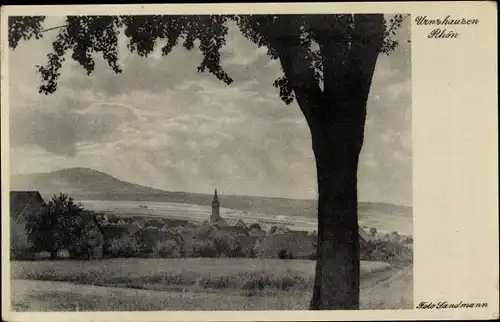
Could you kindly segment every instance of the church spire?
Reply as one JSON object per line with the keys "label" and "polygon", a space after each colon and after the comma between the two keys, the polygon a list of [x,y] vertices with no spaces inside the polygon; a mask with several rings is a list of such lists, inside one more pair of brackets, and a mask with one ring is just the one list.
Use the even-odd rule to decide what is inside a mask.
{"label": "church spire", "polygon": [[210,220],[212,224],[213,223],[217,222],[220,218],[220,204],[218,198],[217,189],[215,189],[214,197],[212,203],[212,212]]}

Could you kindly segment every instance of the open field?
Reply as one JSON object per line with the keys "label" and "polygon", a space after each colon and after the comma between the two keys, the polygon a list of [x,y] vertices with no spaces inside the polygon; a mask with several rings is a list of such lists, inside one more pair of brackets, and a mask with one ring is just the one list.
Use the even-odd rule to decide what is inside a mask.
{"label": "open field", "polygon": [[[211,207],[209,202],[206,206],[194,204],[167,202],[139,201],[113,200],[79,200],[86,209],[101,212],[113,212],[122,216],[136,216],[140,215],[149,217],[182,219],[197,222],[201,222],[208,219],[211,213]],[[268,213],[252,211],[246,211],[221,207],[221,216],[225,218],[239,218],[250,224],[259,221],[265,221],[275,223],[283,223],[289,225],[291,229],[302,230],[314,230],[317,226],[317,221],[314,213],[301,215],[293,214],[288,215],[275,213]],[[406,215],[399,215],[388,211],[384,212],[369,208],[365,209],[360,209],[360,218],[359,223],[361,226],[374,227],[381,231],[389,232],[396,231],[401,234],[406,235],[412,235],[413,227],[413,220],[411,216]],[[146,208],[139,206],[146,206]]]}
{"label": "open field", "polygon": [[[21,279],[55,281],[104,286],[115,286],[158,290],[179,289],[201,291],[227,289],[238,291],[289,290],[306,290],[313,284],[315,263],[313,261],[299,260],[246,259],[187,258],[179,259],[145,259],[131,258],[129,259],[113,259],[90,261],[16,261],[11,263],[11,279]],[[381,262],[367,262],[363,261],[361,267],[361,275],[364,276],[389,269],[391,265]]]}
{"label": "open field", "polygon": [[[241,259],[114,259],[99,261],[68,261],[12,262],[12,301],[13,309],[22,311],[129,310],[296,310],[307,309],[314,273],[314,261],[294,261]],[[410,308],[412,304],[412,290],[413,280],[411,267],[393,268],[384,263],[376,262],[362,262],[362,287],[361,298],[362,308],[369,309]]]}

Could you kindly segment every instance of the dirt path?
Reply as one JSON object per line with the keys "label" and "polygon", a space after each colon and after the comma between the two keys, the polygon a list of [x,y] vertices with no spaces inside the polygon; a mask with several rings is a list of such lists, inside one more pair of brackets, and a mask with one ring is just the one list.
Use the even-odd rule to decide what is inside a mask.
{"label": "dirt path", "polygon": [[[70,283],[28,280],[12,280],[12,309],[18,311],[119,311],[145,310],[149,311],[170,310],[302,310],[307,309],[310,296],[310,292],[288,292],[278,295],[250,296],[239,296],[222,291],[218,293],[178,292],[165,292],[113,287],[103,287],[88,285],[79,285]],[[412,266],[400,269],[394,269],[374,274],[363,279],[361,284],[361,308],[366,309],[375,309],[412,308],[413,286]]]}

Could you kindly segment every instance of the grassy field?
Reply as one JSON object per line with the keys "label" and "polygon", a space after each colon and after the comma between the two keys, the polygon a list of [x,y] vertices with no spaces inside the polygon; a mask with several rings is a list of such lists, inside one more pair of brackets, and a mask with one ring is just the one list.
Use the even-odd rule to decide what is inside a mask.
{"label": "grassy field", "polygon": [[[199,259],[114,259],[98,261],[57,261],[11,262],[12,285],[12,305],[14,310],[23,311],[98,311],[187,310],[303,310],[308,308],[314,274],[314,262],[302,260],[220,259],[197,258]],[[393,268],[384,263],[376,262],[362,262],[361,305],[363,309],[399,309],[412,307],[413,279],[411,267]]]}
{"label": "grassy field", "polygon": [[[11,275],[13,279],[56,281],[103,286],[109,286],[155,290],[211,291],[228,290],[246,292],[283,290],[288,291],[298,290],[305,291],[311,287],[314,277],[314,261],[301,260],[241,259],[185,258],[180,259],[111,259],[95,261],[17,261],[11,263]],[[372,273],[389,269],[390,265],[380,262],[362,262],[361,271],[362,276]]]}

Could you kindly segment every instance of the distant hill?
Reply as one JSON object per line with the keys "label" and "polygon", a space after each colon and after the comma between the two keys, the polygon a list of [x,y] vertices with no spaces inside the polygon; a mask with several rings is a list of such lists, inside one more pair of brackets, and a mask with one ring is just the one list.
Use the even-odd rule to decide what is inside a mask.
{"label": "distant hill", "polygon": [[[44,198],[50,198],[52,194],[66,193],[77,200],[118,200],[141,201],[173,202],[200,205],[210,205],[213,195],[207,194],[184,192],[171,192],[126,182],[99,171],[86,168],[69,168],[47,173],[42,173],[15,175],[11,177],[11,190],[39,190]],[[300,215],[316,216],[317,206],[316,200],[304,199],[293,199],[230,195],[223,195],[219,197],[224,207],[246,211],[261,212],[279,215],[280,214],[289,216]],[[400,216],[412,216],[412,208],[403,206],[381,203],[359,203],[360,212],[369,212],[373,211],[381,213],[394,214]]]}
{"label": "distant hill", "polygon": [[38,190],[45,196],[55,193],[64,192],[72,196],[85,197],[95,195],[95,196],[120,195],[141,195],[160,194],[165,193],[164,191],[134,184],[117,179],[107,174],[96,170],[85,168],[69,168],[47,173],[42,173],[15,175],[11,177],[11,190]]}

